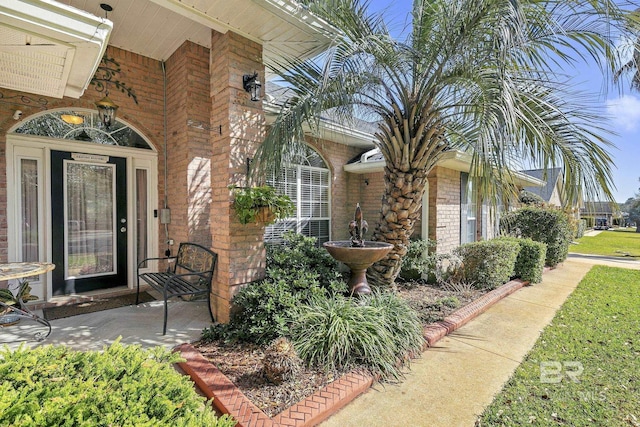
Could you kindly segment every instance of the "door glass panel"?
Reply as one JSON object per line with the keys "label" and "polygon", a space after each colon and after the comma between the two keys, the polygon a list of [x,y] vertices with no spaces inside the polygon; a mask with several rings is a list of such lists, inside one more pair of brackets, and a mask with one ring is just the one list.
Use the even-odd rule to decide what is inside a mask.
{"label": "door glass panel", "polygon": [[136,233],[137,245],[137,263],[146,258],[147,258],[148,248],[147,217],[148,208],[147,187],[147,170],[141,169],[136,169],[136,219],[137,229]]}
{"label": "door glass panel", "polygon": [[34,159],[22,159],[20,163],[20,178],[21,182],[20,201],[21,231],[22,255],[22,261],[29,262],[39,261],[39,222],[38,199],[38,162]]}
{"label": "door glass panel", "polygon": [[105,165],[65,161],[65,241],[66,263],[65,278],[75,278],[115,273],[115,260],[114,241],[116,234],[114,229],[116,224],[115,217],[115,166],[110,164]]}

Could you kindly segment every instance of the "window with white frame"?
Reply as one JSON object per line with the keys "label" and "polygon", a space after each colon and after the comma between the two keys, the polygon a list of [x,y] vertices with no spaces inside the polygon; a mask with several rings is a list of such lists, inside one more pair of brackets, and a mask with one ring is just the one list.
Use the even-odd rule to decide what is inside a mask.
{"label": "window with white frame", "polygon": [[278,221],[274,224],[267,227],[265,231],[265,243],[278,243],[282,241],[282,236],[286,231],[293,230],[308,237],[316,237],[319,245],[330,239],[330,173],[326,164],[319,154],[308,146],[303,154],[298,156],[296,160],[282,170],[279,177],[269,180],[268,184],[277,189],[280,193],[288,195],[295,205],[295,216]]}
{"label": "window with white frame", "polygon": [[473,186],[473,182],[467,173],[461,173],[461,243],[467,243],[476,241],[477,219],[477,193]]}

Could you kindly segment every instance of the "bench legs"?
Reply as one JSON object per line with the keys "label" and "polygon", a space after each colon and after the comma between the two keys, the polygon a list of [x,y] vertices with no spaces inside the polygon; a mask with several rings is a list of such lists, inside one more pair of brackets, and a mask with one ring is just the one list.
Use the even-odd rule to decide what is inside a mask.
{"label": "bench legs", "polygon": [[208,308],[212,322],[215,322],[215,320],[211,307],[211,292],[210,290],[207,294],[207,300]]}
{"label": "bench legs", "polygon": [[163,335],[166,335],[167,318],[168,314],[168,303],[166,293],[164,296],[164,318],[163,331]]}

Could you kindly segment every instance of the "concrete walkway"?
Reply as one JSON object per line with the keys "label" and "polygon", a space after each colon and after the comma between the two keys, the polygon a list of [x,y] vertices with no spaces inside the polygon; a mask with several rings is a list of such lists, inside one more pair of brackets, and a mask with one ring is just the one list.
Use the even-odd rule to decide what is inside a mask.
{"label": "concrete walkway", "polygon": [[64,345],[79,350],[100,350],[120,337],[122,343],[140,345],[144,347],[162,346],[170,349],[180,344],[192,342],[199,339],[204,328],[210,326],[211,322],[206,301],[185,302],[170,300],[169,306],[167,334],[162,336],[163,316],[163,301],[155,301],[134,306],[129,306],[59,319],[51,321],[53,333],[43,342],[34,341],[33,333],[47,330],[30,320],[21,320],[20,324],[0,329],[0,346],[7,345],[13,350],[23,344],[31,347],[41,345]]}
{"label": "concrete walkway", "polygon": [[545,273],[542,283],[524,288],[501,301],[470,323],[438,342],[436,346],[423,353],[422,358],[413,362],[403,382],[397,385],[377,385],[322,424],[323,427],[374,426],[394,426],[399,425],[433,427],[472,427],[478,416],[500,390],[535,343],[544,327],[550,323],[556,312],[594,264],[604,264],[618,267],[640,269],[640,262],[629,262],[607,259],[594,259],[587,257],[571,257],[558,268]]}

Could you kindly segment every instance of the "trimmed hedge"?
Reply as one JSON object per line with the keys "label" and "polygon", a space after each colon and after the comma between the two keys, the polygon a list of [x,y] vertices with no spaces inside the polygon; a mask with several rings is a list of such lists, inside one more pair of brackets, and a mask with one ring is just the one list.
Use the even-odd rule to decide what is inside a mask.
{"label": "trimmed hedge", "polygon": [[506,240],[513,241],[519,244],[520,248],[514,267],[513,276],[519,278],[532,284],[541,282],[545,263],[547,246],[543,243],[534,241],[528,238],[500,237],[499,240]]}
{"label": "trimmed hedge", "polygon": [[477,287],[485,289],[493,289],[509,281],[513,273],[515,264],[520,248],[517,242],[510,240],[504,240],[495,239],[491,240],[469,243],[462,245],[454,250],[462,259],[462,266],[457,274],[463,276],[457,278],[472,282]]}
{"label": "trimmed hedge", "polygon": [[178,373],[172,366],[181,357],[162,348],[144,350],[137,346],[123,346],[117,341],[101,352],[93,351],[81,352],[62,346],[48,346],[30,349],[23,346],[13,352],[6,347],[0,353],[0,426],[149,426],[193,426],[232,427],[237,423],[227,416],[217,418],[211,405],[202,397],[197,394],[190,379]]}
{"label": "trimmed hedge", "polygon": [[573,238],[573,233],[566,213],[558,210],[527,207],[505,214],[500,221],[501,233],[515,237],[530,238],[535,241],[541,242],[547,244],[547,249],[545,265],[554,267],[567,258],[569,246]]}

